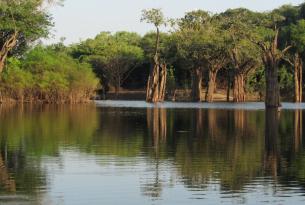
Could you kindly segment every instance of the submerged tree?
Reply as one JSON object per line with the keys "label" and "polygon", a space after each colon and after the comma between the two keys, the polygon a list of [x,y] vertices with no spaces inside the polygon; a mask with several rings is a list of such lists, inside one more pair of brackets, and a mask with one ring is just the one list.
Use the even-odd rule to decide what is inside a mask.
{"label": "submerged tree", "polygon": [[292,24],[289,28],[290,33],[291,37],[291,42],[293,47],[292,52],[292,61],[288,60],[288,62],[292,65],[294,69],[294,73],[295,97],[294,101],[297,102],[302,102],[303,90],[303,60],[305,52],[305,37],[304,39],[305,33],[305,20],[301,20],[296,23],[297,24]]}
{"label": "submerged tree", "polygon": [[259,15],[246,9],[230,9],[220,15],[219,16],[222,25],[222,29],[226,30],[226,47],[228,51],[231,64],[234,72],[233,79],[233,102],[242,102],[246,101],[246,93],[245,86],[247,74],[252,70],[260,65],[260,60],[259,51],[257,45],[253,44],[250,39],[251,31],[259,20]]}
{"label": "submerged tree", "polygon": [[257,44],[261,51],[261,56],[263,64],[265,68],[266,87],[266,91],[265,104],[267,108],[276,108],[281,106],[280,99],[279,71],[279,63],[284,57],[287,52],[291,47],[286,45],[282,46],[283,48],[279,45],[279,33],[281,29],[280,24],[285,18],[279,14],[275,12],[269,13],[264,13],[260,15],[261,21],[256,26],[251,37],[251,41]]}
{"label": "submerged tree", "polygon": [[183,18],[178,21],[179,29],[176,33],[178,40],[177,39],[178,54],[183,60],[185,66],[190,69],[191,76],[192,90],[191,95],[193,101],[199,101],[199,102],[204,100],[203,89],[203,72],[208,69],[208,64],[206,54],[207,41],[209,41],[208,29],[209,29],[210,16],[208,12],[197,10],[199,11],[188,12]]}
{"label": "submerged tree", "polygon": [[153,24],[156,28],[156,35],[155,50],[153,60],[153,64],[154,64],[151,68],[147,84],[146,97],[146,101],[149,102],[154,102],[163,101],[165,97],[166,83],[167,67],[166,62],[164,62],[161,58],[159,53],[160,39],[160,26],[165,25],[166,21],[161,10],[159,9],[152,9],[148,10],[143,10],[142,12],[142,16],[141,21],[145,21],[145,22]]}

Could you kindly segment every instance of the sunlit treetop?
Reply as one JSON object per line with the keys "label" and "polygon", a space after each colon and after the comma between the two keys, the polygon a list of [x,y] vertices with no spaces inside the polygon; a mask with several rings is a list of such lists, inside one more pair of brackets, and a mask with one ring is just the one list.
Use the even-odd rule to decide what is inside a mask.
{"label": "sunlit treetop", "polygon": [[141,21],[144,22],[152,24],[156,27],[158,28],[159,27],[166,24],[166,20],[163,13],[161,9],[157,9],[153,8],[153,9],[146,10],[142,10],[142,14]]}

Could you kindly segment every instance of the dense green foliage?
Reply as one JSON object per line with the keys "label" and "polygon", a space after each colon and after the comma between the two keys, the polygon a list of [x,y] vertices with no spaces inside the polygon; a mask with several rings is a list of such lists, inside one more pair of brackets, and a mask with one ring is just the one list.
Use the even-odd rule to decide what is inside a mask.
{"label": "dense green foliage", "polygon": [[95,39],[90,39],[76,46],[72,47],[72,56],[84,62],[87,62],[93,65],[94,70],[97,74],[103,81],[108,82],[115,87],[117,93],[122,85],[130,73],[142,60],[144,56],[143,51],[139,46],[141,37],[135,33],[121,32],[116,33],[113,35],[107,32],[104,32],[97,35]]}
{"label": "dense green foliage", "polygon": [[80,63],[67,54],[65,47],[60,44],[47,47],[37,46],[33,48],[33,43],[37,40],[43,37],[47,37],[52,24],[51,17],[45,8],[48,4],[62,2],[62,0],[16,0],[12,1],[0,0],[0,52],[0,102],[15,101],[28,102],[37,101],[57,103],[69,102],[71,103],[88,101],[93,96],[98,86],[99,82],[92,70],[90,65],[85,63]]}
{"label": "dense green foliage", "polygon": [[64,52],[59,52],[50,47],[38,47],[25,54],[23,58],[19,59],[13,57],[8,59],[7,67],[2,75],[1,86],[1,95],[3,100],[11,98],[15,100],[26,101],[66,102],[71,102],[71,103],[88,101],[92,97],[99,82],[95,76],[89,64],[78,62]]}

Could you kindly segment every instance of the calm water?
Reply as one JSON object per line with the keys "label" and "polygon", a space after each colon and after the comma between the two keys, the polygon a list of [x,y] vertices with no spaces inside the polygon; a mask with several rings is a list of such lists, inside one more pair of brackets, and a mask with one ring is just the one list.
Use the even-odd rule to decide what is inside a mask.
{"label": "calm water", "polygon": [[303,135],[303,110],[293,108],[305,108],[304,105],[285,104],[281,112],[271,110],[265,111],[262,105],[253,103],[236,105],[228,104],[189,104],[190,108],[185,104],[160,104],[155,107],[141,102],[107,102],[97,102],[97,106],[92,105],[72,106],[48,106],[0,107],[0,204],[64,204],[117,205],[200,204],[305,204],[305,143]]}

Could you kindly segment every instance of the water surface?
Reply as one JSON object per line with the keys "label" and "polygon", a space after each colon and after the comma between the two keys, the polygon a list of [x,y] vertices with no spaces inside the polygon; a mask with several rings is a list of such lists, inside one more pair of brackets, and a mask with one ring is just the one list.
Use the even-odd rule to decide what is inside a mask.
{"label": "water surface", "polygon": [[56,106],[0,106],[0,204],[93,204],[129,204],[134,205],[157,204],[305,204],[305,148],[303,136],[303,104],[284,104],[282,111],[265,111],[260,103],[234,105],[230,104],[190,104],[189,108],[184,103],[173,104],[167,103],[154,106],[140,102],[125,102],[104,101],[97,102],[97,106],[91,105]]}

